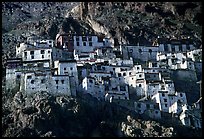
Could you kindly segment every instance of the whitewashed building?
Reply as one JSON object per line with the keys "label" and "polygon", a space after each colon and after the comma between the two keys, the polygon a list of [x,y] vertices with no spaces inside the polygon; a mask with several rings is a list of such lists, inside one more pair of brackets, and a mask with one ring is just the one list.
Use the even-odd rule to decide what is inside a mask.
{"label": "whitewashed building", "polygon": [[197,109],[191,106],[187,105],[183,105],[182,108],[182,112],[179,116],[179,118],[181,122],[184,126],[191,127],[198,129],[201,129],[202,127],[202,114],[200,109]]}
{"label": "whitewashed building", "polygon": [[187,102],[187,101],[185,93],[181,92],[176,92],[173,94],[171,94],[167,91],[158,91],[157,93],[152,96],[152,100],[153,100],[157,103],[159,103],[159,107],[161,111],[169,113],[177,113],[177,114],[181,112],[181,110],[182,104],[186,104]]}
{"label": "whitewashed building", "polygon": [[140,99],[139,101],[135,101],[134,103],[135,109],[136,112],[140,114],[144,114],[150,117],[151,118],[155,119],[159,119],[161,118],[161,114],[158,103],[156,103],[151,100],[144,100]]}
{"label": "whitewashed building", "polygon": [[122,54],[124,59],[129,59],[131,56],[134,60],[149,61],[156,61],[157,51],[158,53],[159,48],[156,46],[123,46],[122,50]]}
{"label": "whitewashed building", "polygon": [[82,82],[82,86],[84,94],[85,93],[87,93],[91,95],[99,100],[103,100],[104,102],[105,98],[105,88],[104,84],[101,83],[103,82],[100,82],[93,77],[87,76],[89,77],[85,77]]}

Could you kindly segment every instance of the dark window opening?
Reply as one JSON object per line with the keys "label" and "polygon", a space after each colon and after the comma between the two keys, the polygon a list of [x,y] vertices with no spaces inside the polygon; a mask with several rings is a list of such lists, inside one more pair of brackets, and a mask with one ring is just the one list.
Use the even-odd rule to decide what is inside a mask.
{"label": "dark window opening", "polygon": [[126,91],[126,87],[124,86],[120,86],[120,91]]}
{"label": "dark window opening", "polygon": [[55,80],[56,84],[58,84],[58,80]]}
{"label": "dark window opening", "polygon": [[62,84],[64,84],[64,80],[61,80]]}
{"label": "dark window opening", "polygon": [[167,102],[167,99],[164,99],[164,102]]}
{"label": "dark window opening", "polygon": [[33,77],[31,76],[27,76],[27,79],[31,79]]}
{"label": "dark window opening", "polygon": [[31,80],[31,84],[34,84],[34,80]]}
{"label": "dark window opening", "polygon": [[89,46],[92,46],[92,42],[89,42]]}
{"label": "dark window opening", "polygon": [[34,54],[34,51],[30,51],[30,54]]}
{"label": "dark window opening", "polygon": [[41,83],[45,83],[45,79],[43,79],[42,78]]}
{"label": "dark window opening", "polygon": [[17,75],[17,79],[18,79],[22,76],[19,75]]}
{"label": "dark window opening", "polygon": [[41,50],[41,54],[44,54],[46,52],[43,50]]}
{"label": "dark window opening", "polygon": [[87,40],[86,36],[83,36],[82,39],[82,41],[87,41]]}

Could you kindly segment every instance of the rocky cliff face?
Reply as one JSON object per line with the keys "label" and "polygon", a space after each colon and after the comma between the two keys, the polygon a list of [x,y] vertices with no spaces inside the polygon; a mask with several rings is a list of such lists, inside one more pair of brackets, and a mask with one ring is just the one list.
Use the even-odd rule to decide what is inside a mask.
{"label": "rocky cliff face", "polygon": [[125,43],[127,42],[131,44],[143,43],[151,45],[154,40],[157,36],[173,38],[173,37],[180,38],[184,38],[188,36],[197,41],[201,43],[201,34],[202,30],[201,23],[201,11],[202,5],[198,2],[81,2],[77,12],[75,9],[75,14],[81,15],[79,18],[89,23],[90,21],[99,23],[101,27],[97,27],[91,26],[94,28],[103,28],[103,33],[116,39],[120,43]]}
{"label": "rocky cliff face", "polygon": [[91,137],[164,137],[187,136],[201,136],[201,131],[194,130],[190,129],[174,124],[162,124],[158,122],[151,120],[144,119],[138,115],[123,108],[117,106],[113,104],[102,102],[97,101],[89,96],[85,96],[82,98],[74,98],[66,96],[53,96],[49,94],[39,92],[30,96],[19,92],[10,95],[6,100],[4,99],[3,105],[2,118],[2,136],[5,137],[82,137],[86,136]]}

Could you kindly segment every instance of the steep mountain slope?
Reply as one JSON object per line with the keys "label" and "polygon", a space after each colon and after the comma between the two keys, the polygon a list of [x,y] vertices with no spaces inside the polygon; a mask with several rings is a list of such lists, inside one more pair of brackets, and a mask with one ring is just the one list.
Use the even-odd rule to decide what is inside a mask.
{"label": "steep mountain slope", "polygon": [[132,44],[137,44],[138,42],[144,44],[150,44],[150,46],[157,36],[163,37],[167,37],[171,38],[174,36],[177,38],[183,38],[189,36],[200,44],[202,31],[201,22],[201,12],[202,4],[198,2],[151,2],[83,2],[79,4],[78,10],[75,9],[76,16],[79,15],[78,17],[83,20],[90,24],[93,24],[90,22],[96,22],[100,24],[103,28],[107,28],[106,34],[110,33],[112,37],[116,39],[116,45],[122,42]]}
{"label": "steep mountain slope", "polygon": [[[116,47],[120,42],[133,44],[142,43],[152,44],[152,41],[158,36],[162,36],[166,37],[175,35],[180,37],[182,35],[191,36],[197,43],[201,43],[201,10],[202,6],[201,3],[190,3],[184,2],[180,3],[156,2],[157,3],[149,2],[125,2],[121,3],[115,2],[108,3],[98,2],[83,2],[79,3],[75,2],[66,3],[56,2],[2,2],[2,64],[4,69],[4,66],[6,57],[11,57],[15,56],[15,46],[22,42],[26,41],[26,38],[31,35],[38,35],[44,38],[49,38],[54,39],[57,32],[67,32],[71,31],[79,33],[88,32],[102,33],[111,38]],[[32,97],[21,93],[13,92],[9,94],[2,89],[2,110],[2,133],[4,137],[40,136],[55,136],[59,137],[64,136],[125,136],[133,137],[140,136],[202,136],[200,131],[193,130],[181,126],[175,127],[150,120],[150,121],[136,117],[128,111],[119,107],[105,103],[101,103],[90,98],[85,99],[79,98],[72,98],[64,96],[58,97],[47,94],[36,94]],[[5,82],[5,68],[2,73],[3,78],[2,83],[4,88]]]}

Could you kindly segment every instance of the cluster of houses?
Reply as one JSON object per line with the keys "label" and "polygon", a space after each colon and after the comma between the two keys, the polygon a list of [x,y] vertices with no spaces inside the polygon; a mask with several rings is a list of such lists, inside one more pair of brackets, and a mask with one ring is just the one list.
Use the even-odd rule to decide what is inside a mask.
{"label": "cluster of houses", "polygon": [[117,48],[113,47],[107,38],[103,36],[99,36],[92,34],[68,34],[57,34],[55,40],[43,40],[30,37],[26,42],[16,46],[16,58],[7,59],[6,72],[6,88],[8,92],[13,91],[20,91],[29,94],[36,92],[47,92],[56,95],[67,95],[71,96],[84,95],[90,95],[101,101],[106,101],[120,105],[132,110],[142,115],[146,115],[154,119],[162,119],[163,113],[167,113],[176,115],[183,125],[201,128],[201,111],[199,103],[194,106],[188,105],[185,92],[180,92],[176,91],[173,81],[170,76],[172,71],[179,71],[180,79],[187,76],[193,80],[197,80],[196,72],[202,72],[202,48],[196,48],[192,42],[183,40],[179,41],[175,40],[164,41],[160,39],[154,46],[134,46],[122,45]]}

